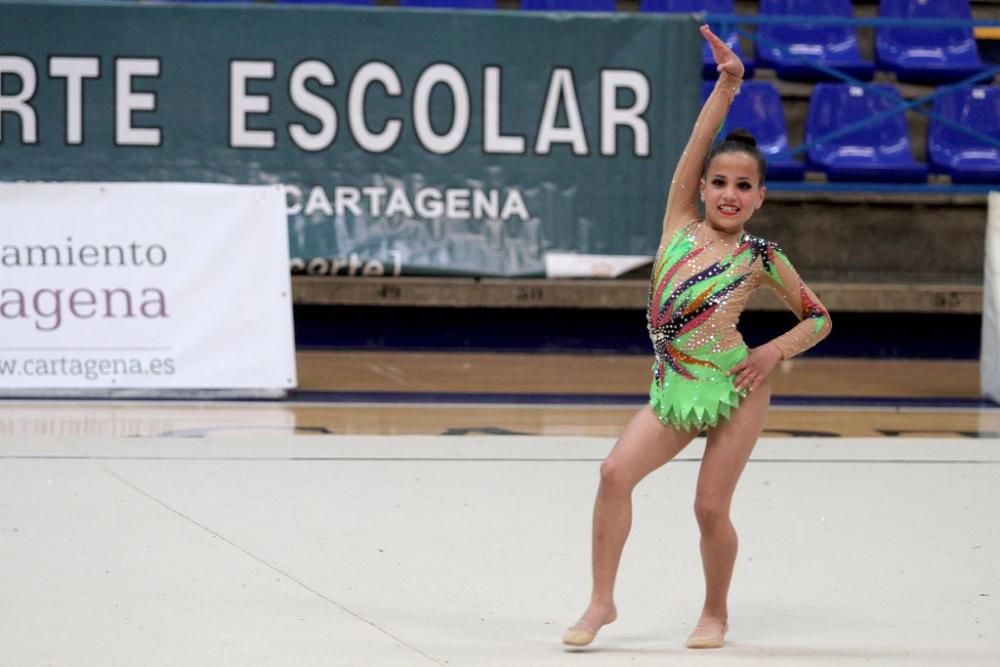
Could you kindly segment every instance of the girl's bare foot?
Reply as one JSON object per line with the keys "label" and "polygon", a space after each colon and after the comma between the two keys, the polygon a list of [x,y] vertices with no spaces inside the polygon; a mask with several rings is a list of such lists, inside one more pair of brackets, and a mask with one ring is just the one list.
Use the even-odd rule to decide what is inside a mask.
{"label": "girl's bare foot", "polygon": [[596,605],[592,604],[577,623],[567,630],[562,637],[562,642],[567,646],[580,647],[588,645],[593,641],[597,633],[602,627],[615,621],[617,617],[615,605]]}
{"label": "girl's bare foot", "polygon": [[709,616],[703,614],[695,629],[689,637],[686,643],[687,648],[721,648],[724,644],[725,635],[728,630],[728,621],[724,618]]}

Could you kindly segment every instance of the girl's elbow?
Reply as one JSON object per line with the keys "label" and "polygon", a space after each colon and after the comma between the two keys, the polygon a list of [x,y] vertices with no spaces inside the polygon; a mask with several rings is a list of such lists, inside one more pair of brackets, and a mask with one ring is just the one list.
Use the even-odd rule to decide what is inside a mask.
{"label": "girl's elbow", "polygon": [[828,312],[823,318],[823,322],[819,332],[817,333],[819,334],[818,339],[821,340],[827,338],[830,334],[832,330],[832,320]]}

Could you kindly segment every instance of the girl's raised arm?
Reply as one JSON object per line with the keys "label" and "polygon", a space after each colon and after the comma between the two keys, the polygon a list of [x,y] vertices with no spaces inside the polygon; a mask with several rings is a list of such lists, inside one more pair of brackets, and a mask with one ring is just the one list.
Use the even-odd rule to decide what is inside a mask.
{"label": "girl's raised arm", "polygon": [[701,109],[687,144],[676,166],[669,190],[666,209],[663,220],[663,235],[661,243],[666,243],[678,227],[698,218],[698,194],[703,162],[739,88],[744,69],[742,62],[725,43],[714,34],[706,24],[699,29],[711,48],[720,74],[714,89]]}

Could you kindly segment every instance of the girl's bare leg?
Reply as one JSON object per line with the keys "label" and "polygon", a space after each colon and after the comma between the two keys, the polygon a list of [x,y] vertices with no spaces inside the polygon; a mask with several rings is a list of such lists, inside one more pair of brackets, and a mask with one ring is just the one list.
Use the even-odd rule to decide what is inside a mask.
{"label": "girl's bare leg", "polygon": [[594,632],[617,617],[613,597],[615,581],[624,545],[631,528],[632,514],[631,493],[635,486],[646,476],[672,459],[697,435],[696,431],[682,432],[662,425],[650,407],[646,404],[630,421],[600,469],[600,482],[593,513],[592,562],[593,587],[590,603],[578,626]]}
{"label": "girl's bare leg", "polygon": [[748,395],[730,419],[709,430],[707,445],[701,466],[696,490],[695,511],[701,534],[701,550],[706,586],[705,602],[696,633],[721,637],[725,630],[728,617],[727,599],[738,548],[738,538],[734,527],[730,520],[730,507],[737,483],[762,429],[769,405],[770,385],[765,382]]}

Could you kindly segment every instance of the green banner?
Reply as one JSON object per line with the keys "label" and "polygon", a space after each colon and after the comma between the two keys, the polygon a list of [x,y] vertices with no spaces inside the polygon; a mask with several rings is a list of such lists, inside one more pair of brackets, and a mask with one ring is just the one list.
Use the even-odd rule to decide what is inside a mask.
{"label": "green banner", "polygon": [[181,181],[287,185],[292,271],[317,274],[543,275],[546,252],[646,256],[655,252],[669,174],[687,136],[700,101],[700,36],[688,16],[420,10],[328,6],[30,3],[4,3],[0,5],[0,181]]}

